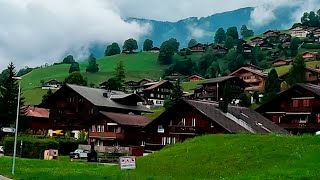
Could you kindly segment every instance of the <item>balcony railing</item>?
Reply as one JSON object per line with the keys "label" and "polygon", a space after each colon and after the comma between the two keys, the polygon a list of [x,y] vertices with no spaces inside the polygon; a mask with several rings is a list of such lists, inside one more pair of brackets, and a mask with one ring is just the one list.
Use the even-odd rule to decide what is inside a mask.
{"label": "balcony railing", "polygon": [[89,132],[89,138],[96,138],[111,139],[120,139],[120,140],[124,139],[124,133],[120,133],[108,132]]}
{"label": "balcony railing", "polygon": [[169,129],[169,133],[183,134],[184,133],[189,134],[193,134],[197,135],[206,133],[207,129],[202,127],[198,127],[186,126],[170,126]]}
{"label": "balcony railing", "polygon": [[314,123],[280,123],[279,125],[283,128],[291,129],[292,128],[310,129],[319,129],[320,131],[320,124]]}

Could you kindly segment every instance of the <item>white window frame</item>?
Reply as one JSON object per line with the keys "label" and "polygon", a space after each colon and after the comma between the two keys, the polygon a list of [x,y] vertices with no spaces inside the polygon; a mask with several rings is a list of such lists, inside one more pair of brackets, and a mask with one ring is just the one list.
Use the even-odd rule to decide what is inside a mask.
{"label": "white window frame", "polygon": [[116,129],[116,133],[121,133],[121,127],[117,127]]}
{"label": "white window frame", "polygon": [[162,137],[162,145],[166,145],[166,137]]}
{"label": "white window frame", "polygon": [[185,126],[186,124],[186,119],[184,118],[182,118],[182,126]]}
{"label": "white window frame", "polygon": [[192,127],[195,127],[196,125],[196,119],[194,118],[192,118]]}
{"label": "white window frame", "polygon": [[101,132],[105,132],[104,129],[104,125],[101,125]]}
{"label": "white window frame", "polygon": [[164,133],[165,129],[164,131],[163,125],[158,125],[158,127],[157,132],[160,133]]}
{"label": "white window frame", "polygon": [[101,132],[101,126],[99,125],[97,125],[97,132]]}
{"label": "white window frame", "polygon": [[92,125],[92,132],[95,132],[95,125]]}
{"label": "white window frame", "polygon": [[301,116],[299,119],[299,123],[307,123],[309,118],[309,116],[308,115],[304,115],[306,116],[306,119],[301,119]]}
{"label": "white window frame", "polygon": [[176,144],[176,137],[172,137],[172,144]]}
{"label": "white window frame", "polygon": [[154,94],[152,93],[151,92],[150,97],[154,97]]}

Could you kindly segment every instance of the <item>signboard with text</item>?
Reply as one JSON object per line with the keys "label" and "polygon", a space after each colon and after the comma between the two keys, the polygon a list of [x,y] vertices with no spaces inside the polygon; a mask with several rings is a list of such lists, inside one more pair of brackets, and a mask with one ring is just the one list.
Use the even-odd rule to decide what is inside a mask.
{"label": "signboard with text", "polygon": [[135,169],[136,168],[136,164],[135,157],[133,156],[121,156],[123,157],[119,157],[119,165],[121,170],[131,169]]}

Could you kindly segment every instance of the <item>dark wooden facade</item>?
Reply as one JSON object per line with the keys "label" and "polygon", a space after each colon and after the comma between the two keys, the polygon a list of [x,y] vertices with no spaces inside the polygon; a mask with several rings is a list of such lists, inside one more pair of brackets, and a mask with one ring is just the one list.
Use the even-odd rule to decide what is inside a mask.
{"label": "dark wooden facade", "polygon": [[128,114],[124,114],[105,112],[100,112],[91,118],[88,124],[89,129],[88,134],[89,142],[93,142],[97,145],[110,146],[137,146],[141,144],[138,139],[141,132],[141,128],[148,124],[151,120],[145,116]]}
{"label": "dark wooden facade", "polygon": [[288,65],[292,62],[292,59],[280,59],[276,60],[272,62],[272,66],[276,67]]}
{"label": "dark wooden facade", "polygon": [[261,133],[263,134],[272,132],[277,133],[282,133],[286,134],[287,132],[259,114],[250,109],[234,106],[229,106],[227,114],[221,111],[217,103],[206,101],[185,100],[181,100],[172,107],[168,109],[157,118],[143,128],[141,136],[142,143],[145,147],[146,150],[156,150],[161,149],[164,145],[174,144],[196,136],[207,134],[253,133]]}
{"label": "dark wooden facade", "polygon": [[204,52],[207,46],[203,44],[199,43],[191,47],[190,48],[191,52]]}
{"label": "dark wooden facade", "polygon": [[146,101],[146,104],[158,106],[163,106],[164,100],[169,97],[171,93],[174,86],[170,81],[166,80],[162,80],[158,82],[142,90],[144,91],[140,94]]}
{"label": "dark wooden facade", "polygon": [[46,101],[41,104],[41,106],[50,109],[49,122],[49,128],[56,130],[78,130],[87,129],[86,123],[89,118],[101,111],[122,113],[129,114],[127,113],[141,114],[141,112],[149,112],[149,110],[141,105],[137,105],[137,101],[138,102],[143,100],[136,95],[126,95],[123,93],[110,92],[106,90],[101,89],[91,88],[67,84],[62,87],[57,91]]}
{"label": "dark wooden facade", "polygon": [[257,111],[261,113],[271,121],[277,124],[290,132],[294,134],[313,133],[320,131],[320,86],[316,85],[308,84],[298,84],[283,92],[278,94],[276,98],[258,108]]}
{"label": "dark wooden facade", "polygon": [[206,80],[205,82],[201,83],[201,86],[200,86],[194,90],[194,98],[199,99],[205,99],[215,101],[219,101],[221,97],[222,99],[223,91],[224,87],[227,82],[230,82],[233,91],[234,97],[238,97],[242,94],[244,90],[248,85],[241,79],[237,77],[231,76],[226,76],[224,77],[220,77]]}

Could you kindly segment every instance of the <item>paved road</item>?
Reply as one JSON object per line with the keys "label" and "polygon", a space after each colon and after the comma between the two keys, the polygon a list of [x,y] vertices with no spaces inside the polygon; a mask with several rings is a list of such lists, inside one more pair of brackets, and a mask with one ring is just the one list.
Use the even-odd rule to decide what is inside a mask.
{"label": "paved road", "polygon": [[5,177],[0,175],[0,180],[12,180],[10,179]]}

